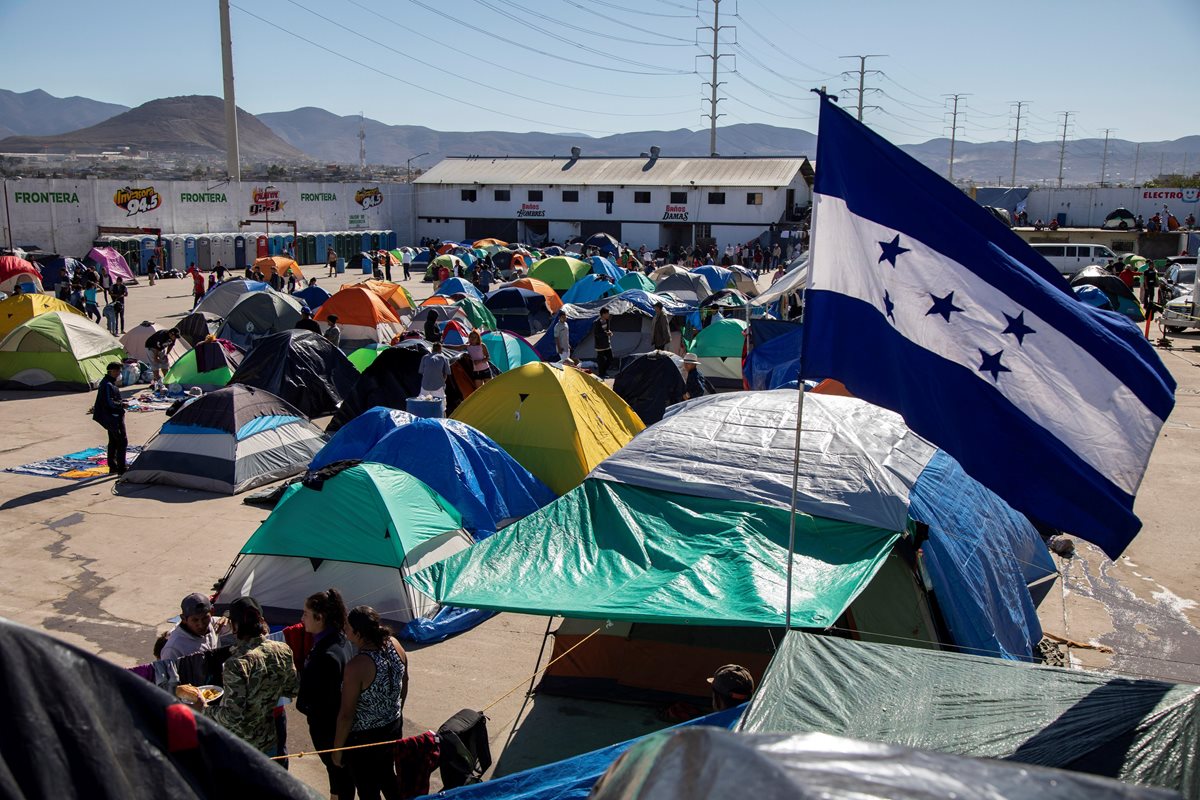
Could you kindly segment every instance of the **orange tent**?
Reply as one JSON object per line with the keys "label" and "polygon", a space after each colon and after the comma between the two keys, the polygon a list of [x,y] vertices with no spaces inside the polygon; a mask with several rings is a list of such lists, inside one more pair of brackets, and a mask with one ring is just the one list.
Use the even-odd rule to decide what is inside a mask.
{"label": "orange tent", "polygon": [[322,304],[313,317],[318,321],[327,321],[331,315],[337,315],[343,343],[365,341],[379,343],[387,343],[404,328],[402,324],[389,305],[375,292],[360,285],[351,285],[342,288]]}
{"label": "orange tent", "polygon": [[373,280],[368,280],[353,284],[349,286],[363,287],[376,294],[388,304],[397,316],[411,312],[413,307],[406,292],[399,284]]}
{"label": "orange tent", "polygon": [[298,279],[303,278],[303,273],[295,260],[281,256],[272,256],[257,259],[253,265],[256,269],[261,270],[267,278],[277,272],[282,276],[286,276],[290,272],[295,275]]}
{"label": "orange tent", "polygon": [[490,246],[498,246],[502,247],[507,246],[508,242],[493,238],[486,238],[473,242],[472,247],[475,248],[486,248]]}
{"label": "orange tent", "polygon": [[547,310],[552,314],[556,313],[562,308],[563,304],[561,299],[554,289],[544,282],[533,278],[521,278],[504,285],[537,292],[545,297]]}
{"label": "orange tent", "polygon": [[401,265],[401,261],[392,253],[386,250],[379,250],[371,252],[371,254],[375,263],[378,263],[378,260],[381,255],[387,259],[387,264],[391,266],[397,266]]}
{"label": "orange tent", "polygon": [[847,388],[840,382],[836,380],[827,378],[822,381],[810,391],[814,393],[838,396],[853,397]]}
{"label": "orange tent", "polygon": [[442,255],[447,254],[460,247],[460,245],[449,242],[445,242],[437,250],[438,255]]}
{"label": "orange tent", "polygon": [[454,301],[449,297],[441,295],[433,295],[419,303],[421,307],[424,307],[434,305],[451,305]]}

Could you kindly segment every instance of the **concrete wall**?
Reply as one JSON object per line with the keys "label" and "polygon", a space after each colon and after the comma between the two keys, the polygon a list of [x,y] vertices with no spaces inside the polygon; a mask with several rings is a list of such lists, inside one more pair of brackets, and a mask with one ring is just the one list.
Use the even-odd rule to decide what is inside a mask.
{"label": "concrete wall", "polygon": [[1028,195],[1026,209],[1031,221],[1041,218],[1047,222],[1059,213],[1066,213],[1069,227],[1096,227],[1102,224],[1107,214],[1119,207],[1123,207],[1148,219],[1156,212],[1161,212],[1165,204],[1182,223],[1189,213],[1200,216],[1200,189],[1167,188],[1155,189],[1143,188],[1035,189]]}
{"label": "concrete wall", "polygon": [[[98,235],[98,226],[161,228],[164,234],[196,234],[264,231],[262,223],[239,228],[242,220],[296,220],[300,231],[396,230],[400,242],[412,241],[410,184],[276,182],[272,191],[263,183],[223,183],[200,181],[144,181],[126,182],[111,180],[25,179],[4,181],[3,245],[35,245],[50,251],[76,256],[84,255]],[[285,228],[272,226],[272,233],[283,233]]]}

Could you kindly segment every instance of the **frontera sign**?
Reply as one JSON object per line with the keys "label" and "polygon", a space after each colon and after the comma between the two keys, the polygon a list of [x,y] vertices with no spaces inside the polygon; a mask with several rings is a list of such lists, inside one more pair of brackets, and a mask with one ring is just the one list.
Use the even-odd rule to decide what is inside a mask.
{"label": "frontera sign", "polygon": [[311,193],[303,192],[300,195],[301,202],[336,202],[337,198],[336,193],[330,192],[315,192]]}
{"label": "frontera sign", "polygon": [[76,192],[18,192],[13,193],[14,202],[19,203],[37,204],[80,203]]}
{"label": "frontera sign", "polygon": [[517,218],[544,218],[546,214],[545,209],[542,209],[538,203],[523,203],[517,213]]}
{"label": "frontera sign", "polygon": [[180,203],[227,203],[227,197],[225,193],[219,192],[181,192],[180,197]]}
{"label": "frontera sign", "polygon": [[249,208],[249,214],[253,216],[268,213],[275,213],[282,210],[286,201],[281,200],[279,190],[273,187],[261,188],[255,187],[252,192],[252,201]]}
{"label": "frontera sign", "polygon": [[678,221],[685,222],[689,219],[687,205],[666,205],[662,220],[665,221]]}
{"label": "frontera sign", "polygon": [[153,187],[137,188],[126,186],[114,192],[113,200],[116,205],[126,211],[127,216],[132,216],[136,214],[156,210],[162,203],[162,197]]}
{"label": "frontera sign", "polygon": [[383,201],[383,196],[380,188],[362,188],[357,191],[355,195],[355,203],[363,208],[364,210],[381,205]]}

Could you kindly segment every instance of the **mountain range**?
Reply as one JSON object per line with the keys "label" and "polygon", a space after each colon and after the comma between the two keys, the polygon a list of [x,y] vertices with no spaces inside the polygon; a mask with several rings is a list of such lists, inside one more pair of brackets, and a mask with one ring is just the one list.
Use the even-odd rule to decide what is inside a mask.
{"label": "mountain range", "polygon": [[[337,115],[317,107],[252,115],[239,109],[239,146],[246,161],[316,161],[349,164],[358,162],[360,125],[365,134],[368,164],[401,166],[413,158],[413,168],[427,168],[447,155],[519,156],[566,156],[577,146],[585,156],[638,156],[657,144],[663,156],[706,156],[709,152],[708,130],[639,131],[600,137],[542,132],[442,131],[420,125],[390,125],[368,118]],[[21,93],[0,90],[0,136],[10,131],[21,135],[0,139],[0,152],[94,151],[126,146],[158,153],[181,153],[220,159],[224,153],[223,104],[219,98],[204,95],[155,100],[132,109],[79,97],[55,98],[39,90]],[[1063,166],[1064,183],[1071,185],[1097,183],[1103,163],[1109,183],[1141,181],[1163,172],[1200,171],[1200,135],[1169,141],[1138,143],[1110,138],[1107,149],[1100,139],[1068,140]],[[816,155],[816,135],[808,131],[763,124],[739,124],[718,127],[718,152],[727,156]],[[987,184],[1006,183],[1011,179],[1013,147],[1012,141],[976,142],[956,142],[954,179]],[[1018,146],[1017,184],[1056,183],[1059,173],[1060,142],[1021,141]],[[950,140],[941,138],[899,147],[934,170],[946,175]]]}

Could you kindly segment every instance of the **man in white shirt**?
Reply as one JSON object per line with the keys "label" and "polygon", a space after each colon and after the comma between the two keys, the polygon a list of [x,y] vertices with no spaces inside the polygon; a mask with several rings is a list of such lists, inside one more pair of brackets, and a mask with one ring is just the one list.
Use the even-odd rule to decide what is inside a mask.
{"label": "man in white shirt", "polygon": [[177,658],[214,649],[220,646],[221,636],[231,632],[225,617],[214,618],[212,614],[212,604],[208,597],[199,593],[192,593],[181,601],[181,621],[170,633],[159,657],[164,660]]}
{"label": "man in white shirt", "polygon": [[402,258],[403,278],[405,281],[409,280],[410,276],[411,265],[413,260],[413,254],[408,248],[402,249]]}
{"label": "man in white shirt", "polygon": [[442,345],[440,341],[432,343],[432,352],[423,356],[419,364],[419,372],[421,376],[421,395],[429,395],[435,397],[445,397],[446,379],[450,376],[451,368],[450,358],[442,352]]}

